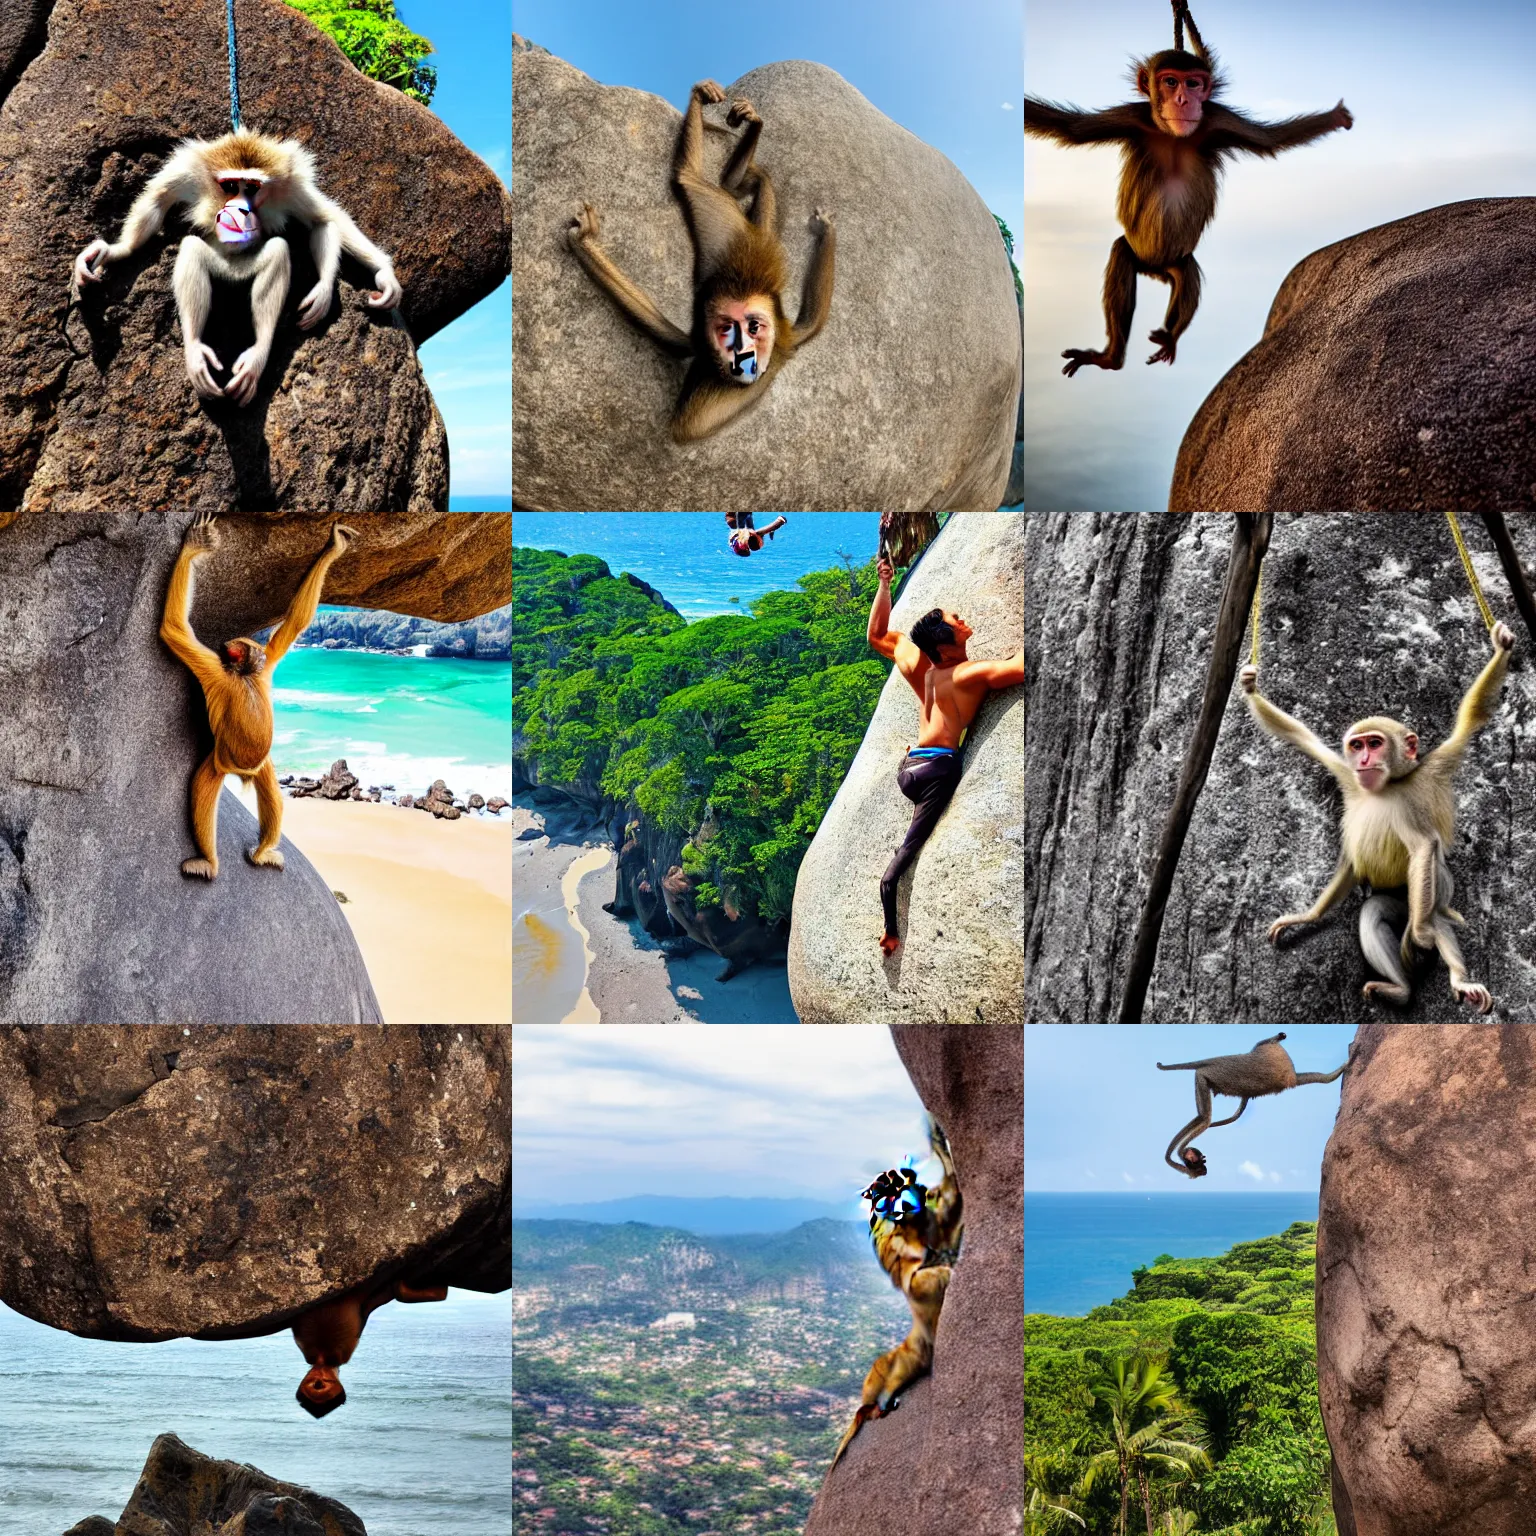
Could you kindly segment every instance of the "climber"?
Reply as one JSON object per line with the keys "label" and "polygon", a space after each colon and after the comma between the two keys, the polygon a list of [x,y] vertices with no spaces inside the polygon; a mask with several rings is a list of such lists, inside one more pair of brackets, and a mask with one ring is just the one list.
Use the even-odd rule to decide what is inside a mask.
{"label": "climber", "polygon": [[763,536],[772,539],[777,530],[787,524],[787,518],[781,515],[760,532],[754,528],[753,521],[755,514],[750,512],[738,513],[726,512],[724,516],[728,527],[728,543],[735,554],[745,558],[763,547]]}
{"label": "climber", "polygon": [[974,631],[956,614],[934,607],[913,625],[910,636],[888,629],[894,568],[884,556],[878,563],[879,588],[870,615],[867,638],[872,649],[892,660],[921,700],[918,744],[909,750],[896,776],[902,793],[916,804],[909,829],[880,883],[885,925],[879,947],[890,956],[902,943],[897,931],[896,896],[898,882],[931,833],[961,779],[961,751],[966,731],[989,692],[1024,683],[1023,648],[1006,660],[980,661],[968,659],[965,648]]}

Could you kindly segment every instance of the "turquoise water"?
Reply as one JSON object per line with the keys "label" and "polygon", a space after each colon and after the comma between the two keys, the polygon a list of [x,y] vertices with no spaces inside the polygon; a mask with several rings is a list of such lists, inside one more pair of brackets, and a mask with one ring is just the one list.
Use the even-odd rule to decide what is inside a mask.
{"label": "turquoise water", "polygon": [[274,676],[275,726],[273,758],[279,773],[318,774],[343,757],[364,785],[392,783],[400,793],[421,794],[439,777],[461,796],[474,792],[511,798],[511,663],[388,655],[298,647],[285,656]]}
{"label": "turquoise water", "polygon": [[[758,552],[744,559],[732,553],[726,543],[727,528],[722,513],[518,513],[513,514],[513,545],[597,555],[606,561],[615,575],[627,571],[652,585],[688,619],[744,610],[753,599],[773,590],[795,590],[798,576],[838,567],[843,552],[859,567],[876,556],[880,513],[825,512],[788,514],[788,523]],[[773,514],[756,514],[760,528],[773,521]]]}
{"label": "turquoise water", "polygon": [[371,1315],[354,1359],[343,1370],[348,1402],[322,1421],[312,1420],[293,1399],[305,1362],[289,1333],[223,1344],[183,1340],[151,1345],[89,1341],[40,1325],[0,1305],[0,1531],[51,1536],[93,1513],[116,1519],[127,1501],[155,1436],[168,1430],[205,1455],[253,1464],[274,1478],[295,1482],[343,1502],[362,1519],[370,1536],[506,1536],[511,1528],[511,1293],[491,1297],[455,1289],[444,1303],[414,1306],[388,1305]]}
{"label": "turquoise water", "polygon": [[1235,1244],[1279,1233],[1295,1221],[1316,1221],[1318,1213],[1317,1192],[1192,1193],[1025,1193],[1025,1310],[1077,1317],[1131,1289],[1132,1271],[1166,1252],[1178,1258],[1219,1255]]}

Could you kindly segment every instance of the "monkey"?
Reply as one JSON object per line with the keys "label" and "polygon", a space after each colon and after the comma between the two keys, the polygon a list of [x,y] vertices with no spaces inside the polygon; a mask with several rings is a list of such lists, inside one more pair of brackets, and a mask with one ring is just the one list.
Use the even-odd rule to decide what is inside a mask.
{"label": "monkey", "polygon": [[872,1204],[869,1222],[875,1254],[896,1288],[906,1295],[913,1323],[903,1342],[877,1359],[868,1372],[862,1388],[861,1403],[835,1451],[828,1473],[837,1465],[862,1424],[892,1412],[899,1404],[899,1395],[910,1383],[930,1370],[936,1326],[963,1234],[963,1204],[950,1148],[941,1126],[929,1117],[929,1142],[943,1169],[941,1183],[932,1190],[917,1183],[913,1169],[888,1170],[861,1195]]}
{"label": "monkey", "polygon": [[[693,86],[675,154],[673,184],[690,230],[694,253],[694,310],[691,332],[680,330],[617,268],[598,241],[600,213],[588,202],[569,222],[566,238],[576,258],[631,322],[672,356],[691,360],[669,430],[679,445],[713,435],[760,399],[795,351],[822,331],[828,317],[834,281],[836,230],[830,217],[818,206],[808,220],[816,245],[805,280],[799,317],[791,324],[781,298],[788,281],[785,251],[777,233],[775,193],[770,179],[753,158],[763,124],[749,100],[734,100],[726,120],[731,127],[746,126],[724,166],[717,185],[703,173],[703,104],[724,101],[725,92],[708,79]],[[737,201],[751,198],[750,218]]]}
{"label": "monkey", "polygon": [[217,652],[199,642],[189,623],[196,561],[219,547],[219,534],[213,514],[200,514],[187,529],[166,596],[160,639],[194,673],[204,693],[215,746],[193,775],[190,794],[194,835],[201,856],[182,861],[182,874],[213,880],[218,874],[217,837],[218,801],[225,773],[255,784],[259,815],[259,845],[246,853],[252,864],[282,870],[285,858],[277,846],[281,835],[282,797],[270,755],[274,724],[270,673],[315,617],[326,575],[357,536],[354,529],[339,523],[333,526],[329,543],[310,570],[265,646],[247,637],[229,640]]}
{"label": "monkey", "polygon": [[369,1315],[392,1300],[410,1304],[446,1300],[447,1288],[442,1286],[417,1288],[398,1281],[376,1287],[359,1286],[307,1310],[291,1325],[294,1339],[310,1366],[297,1391],[295,1400],[317,1420],[345,1404],[347,1395],[336,1371],[352,1357]]}
{"label": "monkey", "polygon": [[[1165,1151],[1165,1163],[1195,1179],[1208,1173],[1204,1154],[1189,1144],[1204,1130],[1232,1123],[1241,1116],[1251,1098],[1273,1095],[1300,1085],[1331,1083],[1343,1074],[1349,1061],[1331,1073],[1296,1073],[1291,1057],[1280,1043],[1287,1037],[1283,1031],[1259,1041],[1251,1051],[1177,1064],[1156,1063],[1159,1070],[1193,1070],[1195,1074],[1196,1117],[1178,1132]],[[1212,1093],[1241,1098],[1237,1112],[1225,1120],[1212,1121]],[[1173,1161],[1176,1148],[1181,1161]]]}
{"label": "monkey", "polygon": [[1215,100],[1227,84],[1213,50],[1204,44],[1182,0],[1173,0],[1176,22],[1188,25],[1194,51],[1177,46],[1134,62],[1131,75],[1141,100],[1094,112],[1029,96],[1024,99],[1024,132],[1067,146],[1119,143],[1122,160],[1116,217],[1125,232],[1112,246],[1103,281],[1103,306],[1109,339],[1103,349],[1066,349],[1063,373],[1070,378],[1084,365],[1119,371],[1123,366],[1135,305],[1138,274],[1170,285],[1171,293],[1163,325],[1149,334],[1157,349],[1146,361],[1174,363],[1178,340],[1191,323],[1200,299],[1201,273],[1193,252],[1216,211],[1219,176],[1227,160],[1244,152],[1268,158],[1354,124],[1342,100],[1332,110],[1265,124]]}
{"label": "monkey", "polygon": [[[367,301],[373,309],[391,310],[403,295],[390,258],[362,233],[348,213],[319,190],[314,158],[303,145],[242,128],[211,142],[193,138],[182,141],[132,204],[116,243],[94,238],[76,257],[73,276],[80,287],[103,280],[106,265],[126,258],[159,232],[172,208],[180,204],[194,232],[181,240],[173,276],[187,373],[199,397],[226,397],[243,407],[253,402],[290,286],[291,255],[284,233],[291,219],[310,227],[310,245],[319,279],[298,306],[300,329],[311,330],[330,312],[342,250],[368,265],[377,287]],[[250,281],[255,344],[238,355],[222,388],[212,375],[224,365],[202,338],[210,310],[213,278],[231,282]]]}
{"label": "monkey", "polygon": [[1292,927],[1320,920],[1363,881],[1373,888],[1359,916],[1359,940],[1368,963],[1388,980],[1368,980],[1362,995],[1402,1006],[1411,1000],[1410,974],[1416,949],[1437,950],[1447,967],[1453,997],[1485,1015],[1494,1003],[1487,986],[1470,980],[1454,929],[1465,921],[1450,905],[1455,887],[1446,857],[1454,840],[1455,800],[1453,781],[1475,733],[1489,722],[1508,667],[1515,636],[1500,622],[1491,633],[1493,655],[1461,701],[1451,736],[1420,760],[1418,736],[1396,720],[1378,715],[1358,721],[1344,734],[1344,756],[1327,747],[1308,728],[1273,705],[1257,691],[1257,668],[1246,665],[1238,676],[1250,710],[1261,727],[1330,769],[1343,794],[1340,858],[1331,881],[1309,910],[1276,918],[1267,932],[1271,943]]}

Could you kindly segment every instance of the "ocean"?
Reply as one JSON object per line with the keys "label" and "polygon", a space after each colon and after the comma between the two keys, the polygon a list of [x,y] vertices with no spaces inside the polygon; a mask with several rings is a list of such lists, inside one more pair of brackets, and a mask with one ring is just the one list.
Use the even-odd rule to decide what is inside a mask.
{"label": "ocean", "polygon": [[156,1435],[169,1430],[203,1454],[255,1465],[264,1472],[339,1500],[360,1516],[370,1536],[507,1536],[511,1528],[511,1293],[491,1297],[454,1289],[443,1304],[384,1306],[371,1316],[356,1354],[342,1372],[349,1400],[324,1420],[312,1420],[293,1398],[305,1364],[289,1333],[223,1344],[178,1340],[156,1345],[94,1342],[40,1325],[0,1305],[0,1530],[23,1536],[54,1536],[90,1514],[119,1517]]}
{"label": "ocean", "polygon": [[[687,619],[744,610],[753,599],[773,590],[795,590],[799,575],[838,567],[844,551],[858,567],[876,556],[880,513],[817,512],[788,515],[788,522],[762,549],[745,559],[732,553],[726,542],[727,529],[722,513],[645,512],[537,513],[513,513],[513,545],[558,550],[568,555],[587,552],[606,560],[615,576],[627,571],[652,585]],[[759,528],[772,522],[773,514],[756,514]]]}
{"label": "ocean", "polygon": [[1318,1212],[1317,1192],[1205,1193],[1025,1193],[1025,1311],[1078,1317],[1130,1290],[1133,1270],[1166,1253],[1178,1257],[1216,1256],[1236,1244],[1279,1233],[1295,1221],[1316,1221]]}
{"label": "ocean", "polygon": [[279,773],[318,775],[343,756],[364,785],[393,783],[399,793],[421,794],[439,777],[457,794],[511,797],[511,662],[472,661],[297,647],[284,658],[274,675],[275,731],[273,757]]}

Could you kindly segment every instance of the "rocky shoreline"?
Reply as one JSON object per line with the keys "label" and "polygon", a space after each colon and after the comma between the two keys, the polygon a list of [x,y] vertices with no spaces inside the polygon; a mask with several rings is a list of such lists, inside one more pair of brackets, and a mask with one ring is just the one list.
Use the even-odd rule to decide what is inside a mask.
{"label": "rocky shoreline", "polygon": [[439,778],[424,795],[398,794],[393,784],[369,786],[365,791],[356,775],[351,772],[345,759],[337,759],[322,778],[289,774],[279,777],[279,783],[290,798],[367,801],[394,805],[400,808],[428,811],[438,819],[455,820],[472,812],[497,817],[510,803],[500,796],[484,797],[475,792],[460,798]]}

